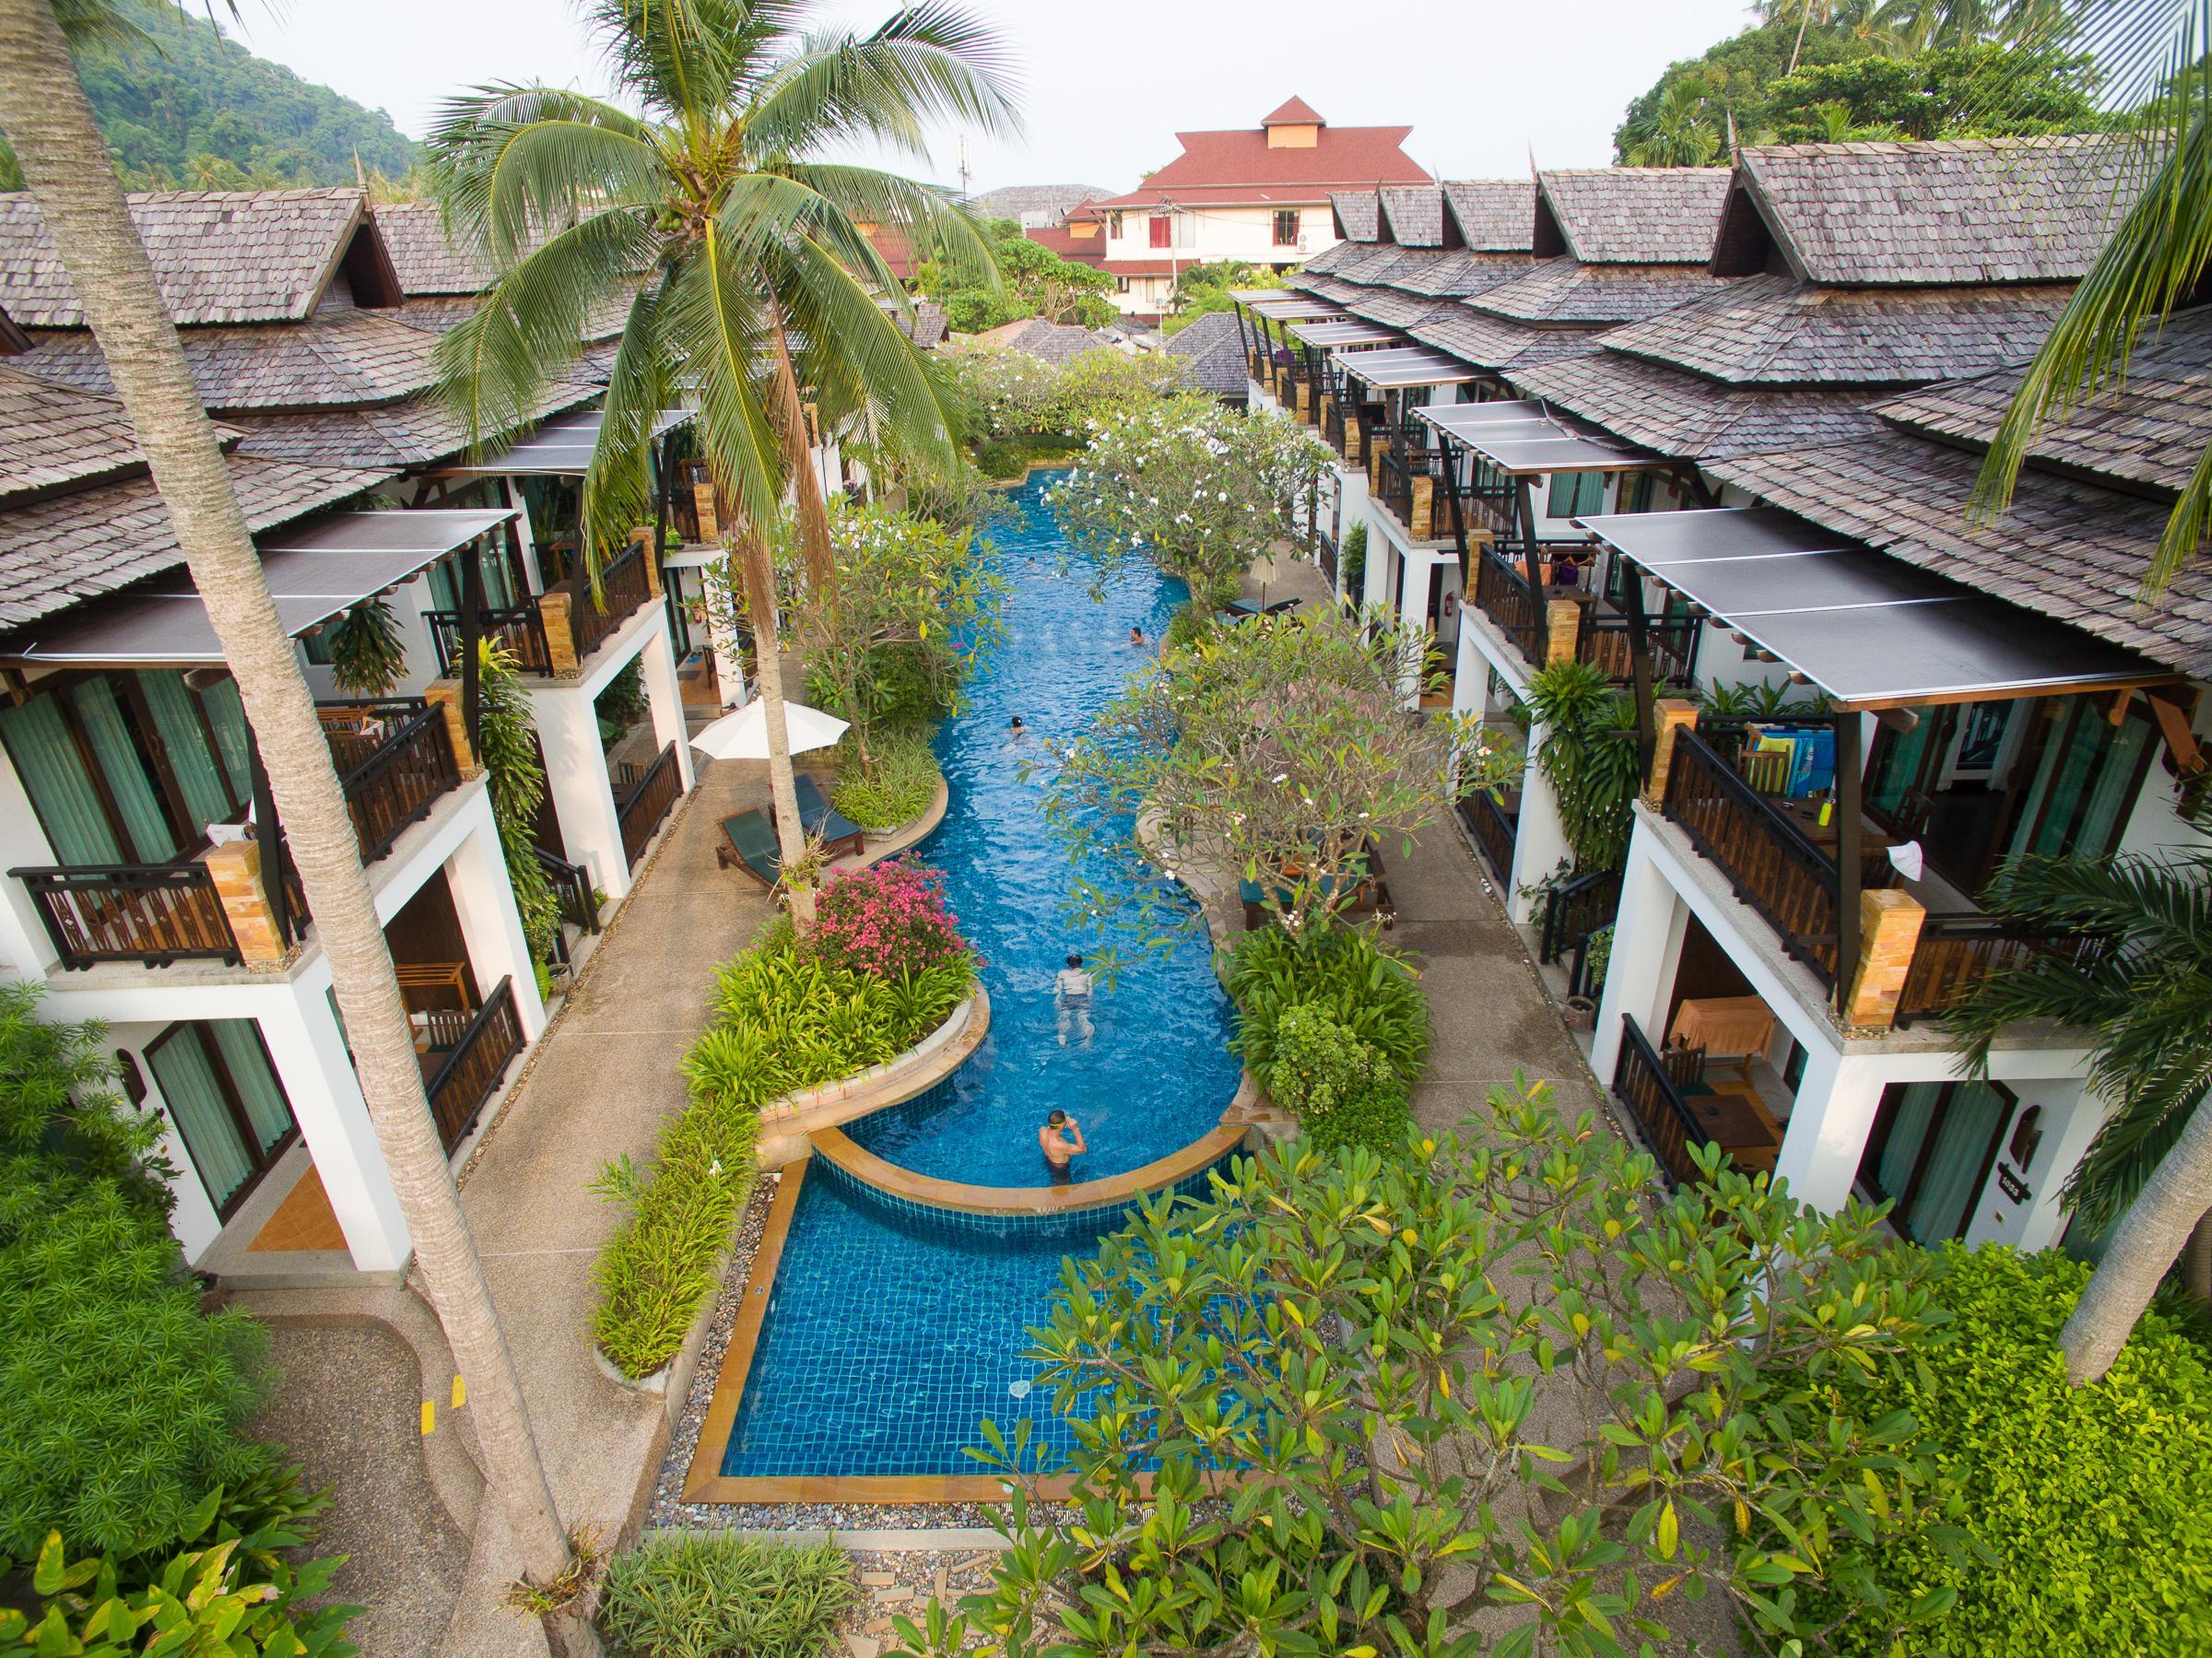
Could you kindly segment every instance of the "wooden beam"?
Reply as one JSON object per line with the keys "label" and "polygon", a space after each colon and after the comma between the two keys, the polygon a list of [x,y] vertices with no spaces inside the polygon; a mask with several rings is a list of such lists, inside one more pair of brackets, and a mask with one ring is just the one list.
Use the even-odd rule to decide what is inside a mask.
{"label": "wooden beam", "polygon": [[1837,788],[1837,908],[1838,943],[1834,991],[1839,1017],[1844,1016],[1856,970],[1859,948],[1862,839],[1861,817],[1863,788],[1860,718],[1856,712],[1838,711],[1834,723]]}
{"label": "wooden beam", "polygon": [[1548,619],[1546,608],[1546,593],[1537,549],[1532,484],[1526,477],[1514,482],[1519,523],[1524,542],[1524,567],[1530,588],[1530,605],[1534,617],[1535,666],[1540,667],[1548,658]]}
{"label": "wooden beam", "polygon": [[2207,770],[2207,761],[2193,732],[2190,711],[2171,695],[2153,690],[2147,696],[2151,712],[2182,775],[2185,778],[2200,777]]}
{"label": "wooden beam", "polygon": [[1641,573],[1632,560],[1620,559],[1625,587],[1627,630],[1630,649],[1631,682],[1635,711],[1640,780],[1648,786],[1656,747],[1653,665]]}

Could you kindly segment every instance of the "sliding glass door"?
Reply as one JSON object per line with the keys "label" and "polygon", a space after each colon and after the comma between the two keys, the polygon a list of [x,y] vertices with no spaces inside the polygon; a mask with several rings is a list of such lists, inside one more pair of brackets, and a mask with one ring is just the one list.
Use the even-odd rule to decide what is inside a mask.
{"label": "sliding glass door", "polygon": [[1860,1182],[1878,1198],[1894,1201],[1891,1224],[1911,1240],[1926,1246],[1964,1238],[2016,1100],[2002,1085],[1975,1081],[1893,1084],[1885,1091],[1859,1171]]}
{"label": "sliding glass door", "polygon": [[172,1119],[218,1215],[227,1219],[298,1134],[288,1100],[253,1020],[232,1020],[179,1022],[148,1044],[145,1053]]}

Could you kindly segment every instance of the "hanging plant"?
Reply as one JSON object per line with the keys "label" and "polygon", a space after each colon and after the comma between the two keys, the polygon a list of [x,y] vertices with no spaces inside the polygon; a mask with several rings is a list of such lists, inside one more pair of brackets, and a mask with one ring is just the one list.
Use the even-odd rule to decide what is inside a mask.
{"label": "hanging plant", "polygon": [[1632,805],[1641,782],[1632,703],[1615,689],[1602,668],[1568,659],[1549,664],[1530,679],[1528,707],[1533,719],[1546,729],[1537,764],[1554,791],[1560,820],[1578,872],[1621,867],[1633,825]]}
{"label": "hanging plant", "polygon": [[406,672],[406,652],[394,612],[387,601],[379,596],[358,605],[325,630],[335,687],[348,696],[374,700],[389,696]]}
{"label": "hanging plant", "polygon": [[530,723],[527,694],[523,688],[513,655],[490,639],[479,641],[477,753],[485,770],[495,820],[511,884],[533,959],[543,964],[550,956],[560,929],[558,898],[535,853],[535,821],[546,790],[546,776]]}

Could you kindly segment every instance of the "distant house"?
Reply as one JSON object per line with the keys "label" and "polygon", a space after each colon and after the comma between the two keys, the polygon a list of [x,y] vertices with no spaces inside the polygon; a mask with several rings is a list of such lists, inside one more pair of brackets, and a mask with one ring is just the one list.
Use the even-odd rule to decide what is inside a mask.
{"label": "distant house", "polygon": [[1196,385],[1223,402],[1243,406],[1249,391],[1246,357],[1238,318],[1230,312],[1203,313],[1163,342],[1166,353],[1185,360]]}
{"label": "distant house", "polygon": [[1049,363],[1061,365],[1089,350],[1115,348],[1116,336],[1076,325],[1057,323],[1040,318],[1026,318],[1004,324],[971,336],[976,343],[1025,352]]}
{"label": "distant house", "polygon": [[1182,153],[1125,194],[1090,201],[1068,216],[1071,235],[1088,221],[1102,229],[1103,267],[1117,278],[1119,308],[1129,313],[1156,316],[1163,311],[1178,273],[1192,264],[1233,260],[1287,269],[1335,245],[1339,236],[1331,214],[1332,193],[1398,185],[1432,185],[1433,180],[1402,147],[1411,127],[1333,127],[1310,106],[1295,96],[1250,129],[1178,133]]}
{"label": "distant house", "polygon": [[1025,231],[1064,225],[1071,210],[1110,194],[1104,187],[1070,183],[1004,187],[977,194],[967,202],[971,211],[980,218],[1014,218]]}

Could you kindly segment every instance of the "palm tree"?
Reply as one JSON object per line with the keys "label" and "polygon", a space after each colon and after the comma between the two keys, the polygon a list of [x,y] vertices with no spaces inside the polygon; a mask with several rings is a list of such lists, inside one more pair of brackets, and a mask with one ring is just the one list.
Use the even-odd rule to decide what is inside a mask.
{"label": "palm tree", "polygon": [[1710,119],[1712,105],[1711,89],[1701,76],[1687,76],[1665,88],[1652,115],[1650,134],[1627,147],[1625,159],[1629,165],[1642,167],[1702,167],[1712,163],[1718,156],[1722,140]]}
{"label": "palm tree", "polygon": [[2069,955],[2035,958],[1985,980],[1950,1017],[1972,1071],[1985,1076],[1992,1041],[2003,1028],[2029,1017],[2053,1020],[2088,1031],[2095,1052],[2088,1087],[2114,1108],[2066,1183],[2062,1198],[2077,1217],[2098,1228],[2118,1222],[2108,1251],[2060,1338],[2070,1375],[2077,1385],[2104,1375],[2167,1270],[2187,1247],[2185,1276],[2198,1296],[2212,1298],[2212,1111],[2206,1102],[2212,1082],[2212,850],[2155,857],[2027,859],[2008,867],[1991,909],[1998,914],[2111,942],[2084,960]]}
{"label": "palm tree", "polygon": [[[979,20],[938,0],[905,7],[870,34],[806,31],[805,0],[592,0],[587,9],[619,94],[644,114],[564,89],[490,85],[448,106],[430,144],[451,232],[502,273],[477,314],[442,342],[448,394],[474,436],[494,433],[524,419],[543,387],[574,361],[584,318],[599,306],[628,301],[598,444],[585,476],[580,542],[591,569],[647,517],[653,417],[680,394],[694,398],[711,479],[735,511],[732,589],[746,593],[757,642],[779,840],[786,872],[804,869],[805,841],[792,791],[767,541],[794,496],[811,597],[819,603],[833,580],[825,512],[808,459],[802,385],[828,415],[864,414],[880,441],[933,471],[957,465],[955,402],[878,298],[902,307],[904,292],[866,233],[880,226],[988,278],[991,254],[976,226],[941,194],[890,173],[825,158],[868,142],[919,155],[933,118],[1011,132],[1017,117],[994,37]],[[812,922],[812,891],[803,876],[790,884],[794,919]]]}
{"label": "palm tree", "polygon": [[[1989,450],[1976,485],[1975,510],[1993,516],[2008,507],[2020,468],[2039,429],[2086,400],[2124,383],[2130,357],[2146,326],[2154,326],[2195,296],[2212,254],[2212,0],[2064,0],[2075,20],[2067,44],[2095,54],[2116,102],[2132,103],[2138,90],[2148,98],[2132,123],[2132,165],[2145,186],[2070,299],[2024,376]],[[2200,552],[2212,527],[2212,447],[2207,448],[2177,499],[2143,580],[2142,601],[2155,606],[2183,566]]]}
{"label": "palm tree", "polygon": [[[0,119],[106,361],[234,677],[264,759],[345,1018],[359,1079],[422,1272],[461,1372],[467,1377],[488,1476],[516,1536],[527,1578],[542,1585],[562,1581],[573,1558],[532,1433],[520,1386],[427,1099],[385,940],[375,915],[354,831],[292,641],[280,620],[227,471],[71,57],[61,19],[109,33],[99,0],[0,0]],[[588,1625],[566,1617],[548,1620],[548,1639],[561,1653],[594,1653],[599,1646]]]}

